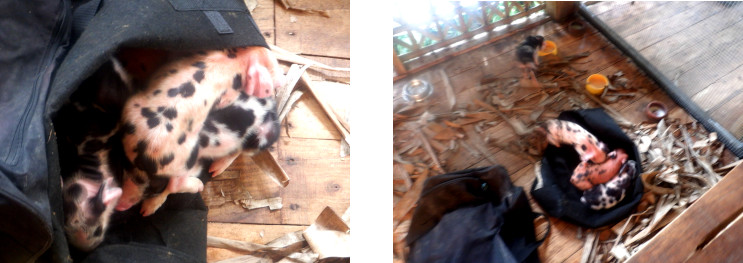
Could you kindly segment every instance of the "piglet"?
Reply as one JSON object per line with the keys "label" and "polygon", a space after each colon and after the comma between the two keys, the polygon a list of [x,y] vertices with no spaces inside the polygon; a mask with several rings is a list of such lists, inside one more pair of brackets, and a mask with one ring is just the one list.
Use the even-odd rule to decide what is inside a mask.
{"label": "piglet", "polygon": [[579,155],[582,161],[591,161],[594,163],[603,163],[606,159],[606,154],[609,150],[604,143],[600,141],[592,134],[579,125],[573,122],[558,120],[549,120],[534,130],[537,134],[545,138],[548,143],[558,147],[564,144],[573,146]]}
{"label": "piglet", "polygon": [[[203,182],[197,178],[202,171],[199,160],[207,158],[213,161],[209,170],[215,175],[223,171],[246,146],[227,142],[223,148],[216,143],[203,145],[204,141],[216,138],[226,142],[231,138],[248,146],[247,140],[258,140],[259,151],[271,145],[278,136],[278,124],[275,117],[274,89],[284,83],[283,76],[276,60],[267,49],[260,47],[247,47],[194,53],[165,63],[154,71],[145,88],[128,100],[124,108],[122,120],[125,132],[123,142],[126,156],[136,168],[144,172],[149,180],[135,177],[123,179],[124,194],[116,209],[125,210],[140,201],[143,197],[147,182],[158,178],[170,178],[167,186],[160,195],[143,205],[142,215],[150,215],[162,204],[167,194],[185,192],[194,193],[203,190]],[[213,134],[220,131],[230,131],[239,136]],[[229,114],[213,115],[220,112],[229,112]],[[218,120],[219,116],[230,116]]]}
{"label": "piglet", "polygon": [[611,152],[607,155],[607,159],[604,163],[598,164],[586,161],[579,163],[569,181],[580,190],[587,190],[596,185],[605,183],[615,177],[622,166],[626,161],[628,157],[623,149],[617,149]]}
{"label": "piglet", "polygon": [[617,175],[607,182],[602,184],[597,185],[585,191],[580,199],[582,203],[589,205],[594,210],[608,209],[613,207],[617,204],[622,201],[625,196],[626,192],[634,180],[636,171],[635,161],[629,160],[623,164]]}
{"label": "piglet", "polygon": [[108,226],[110,216],[123,191],[115,180],[122,177],[122,158],[115,158],[117,152],[121,152],[118,122],[124,102],[132,92],[128,83],[128,77],[123,74],[122,66],[115,58],[106,63],[90,77],[86,79],[70,97],[65,105],[61,107],[54,119],[59,155],[63,189],[64,229],[70,244],[82,250],[90,250],[96,247],[103,239]]}
{"label": "piglet", "polygon": [[91,180],[80,176],[76,176],[63,184],[63,206],[65,213],[65,223],[64,227],[69,243],[82,250],[87,251],[91,250],[96,247],[103,241],[110,217],[114,210],[114,206],[122,194],[122,190],[118,187],[111,177],[105,179],[102,183],[95,180]]}

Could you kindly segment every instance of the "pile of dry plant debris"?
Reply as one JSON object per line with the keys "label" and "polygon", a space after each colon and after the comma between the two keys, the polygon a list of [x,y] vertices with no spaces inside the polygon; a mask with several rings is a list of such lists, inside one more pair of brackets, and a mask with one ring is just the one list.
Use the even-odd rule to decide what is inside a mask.
{"label": "pile of dry plant debris", "polygon": [[729,153],[724,159],[724,148],[713,133],[709,133],[695,122],[682,123],[668,118],[658,123],[632,124],[610,105],[649,93],[646,88],[634,86],[620,71],[608,77],[613,84],[599,96],[588,94],[581,83],[589,75],[570,66],[584,60],[589,54],[578,54],[544,61],[540,66],[538,78],[542,87],[527,88],[512,78],[484,77],[479,86],[469,88],[475,93],[466,101],[458,101],[445,73],[441,71],[446,96],[426,103],[398,103],[394,110],[394,174],[393,189],[394,197],[393,220],[395,261],[403,262],[407,249],[404,239],[409,228],[412,214],[425,180],[430,176],[451,172],[446,168],[464,151],[481,158],[492,158],[491,148],[506,151],[534,164],[541,159],[541,149],[547,144],[532,135],[532,128],[543,121],[556,118],[561,111],[602,107],[635,142],[642,156],[643,178],[646,188],[646,193],[635,214],[611,228],[589,231],[577,238],[585,238],[583,262],[614,262],[624,260],[717,182],[735,165]]}

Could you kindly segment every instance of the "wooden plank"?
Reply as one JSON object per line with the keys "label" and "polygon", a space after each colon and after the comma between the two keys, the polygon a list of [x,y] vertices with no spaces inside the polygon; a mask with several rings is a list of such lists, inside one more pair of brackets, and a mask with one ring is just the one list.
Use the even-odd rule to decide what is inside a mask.
{"label": "wooden plank", "polygon": [[241,155],[221,174],[213,178],[205,186],[202,197],[208,207],[214,207],[229,204],[236,200],[257,199],[265,199],[279,196],[281,187],[278,185],[255,164],[251,157],[245,155]]}
{"label": "wooden plank", "polygon": [[722,102],[711,113],[710,111],[710,116],[727,129],[732,132],[736,132],[735,136],[739,137],[743,136],[740,131],[741,127],[743,124],[743,116],[741,113],[740,100],[743,99],[743,93],[739,87],[736,92],[729,99]]}
{"label": "wooden plank", "polygon": [[743,250],[740,249],[740,245],[743,240],[743,215],[740,215],[717,236],[712,240],[703,248],[695,253],[685,262],[743,262]]}
{"label": "wooden plank", "polygon": [[[590,2],[585,3],[590,11],[595,15],[600,16],[606,12],[610,12],[616,9],[624,8],[631,4],[635,4],[635,2],[623,1],[597,1],[592,3]],[[639,3],[645,3],[644,1]]]}
{"label": "wooden plank", "polygon": [[[312,80],[319,81],[323,80],[339,82],[344,83],[350,83],[350,71],[335,71],[320,69],[314,67],[310,67],[306,72]],[[315,61],[332,67],[343,68],[350,68],[350,58],[339,58],[322,56],[304,55],[302,56]]]}
{"label": "wooden plank", "polygon": [[[676,34],[682,34],[689,27],[717,13],[721,10],[720,5],[703,5],[699,2],[672,2],[663,6],[663,8],[657,8],[649,11],[651,15],[644,15],[636,19],[645,20],[641,18],[654,18],[655,23],[635,33],[629,34],[622,34],[626,41],[631,44],[638,50],[642,50],[648,46],[657,43],[661,44],[665,39]],[[674,11],[678,13],[669,13]],[[630,24],[638,24],[634,22]],[[632,20],[635,20],[634,16]]]}
{"label": "wooden plank", "polygon": [[[691,49],[693,46],[718,34],[725,29],[741,20],[720,15],[713,15],[695,24],[684,29],[685,32],[704,32],[700,34],[687,34],[682,32],[663,39],[662,43],[656,42],[652,45],[640,44],[647,47],[638,51],[662,71],[670,70],[679,65],[678,59],[686,60],[689,57],[696,57],[694,53],[703,51]],[[718,4],[713,4],[708,8],[719,8]],[[706,4],[700,7],[708,7]],[[659,64],[663,62],[667,62],[664,64]],[[674,77],[671,73],[670,77]]]}
{"label": "wooden plank", "polygon": [[[211,222],[207,224],[207,235],[241,241],[250,242],[258,244],[265,244],[288,233],[305,230],[309,226],[297,225],[271,225],[249,224],[217,223]],[[207,262],[215,262],[232,258],[242,256],[243,254],[226,249],[212,248],[207,247]]]}
{"label": "wooden plank", "polygon": [[282,127],[282,136],[297,138],[332,139],[337,140],[341,138],[340,135],[328,118],[325,117],[318,102],[309,94],[305,94],[300,98],[286,117],[285,122]]}
{"label": "wooden plank", "polygon": [[[271,152],[291,178],[289,185],[285,188],[281,188],[274,182],[257,169],[248,157],[239,157],[227,171],[240,171],[236,174],[232,172],[232,176],[237,178],[220,183],[217,177],[206,185],[203,195],[208,195],[205,199],[210,201],[208,220],[214,222],[233,222],[263,224],[289,224],[308,225],[312,223],[317,215],[328,205],[336,211],[345,211],[350,203],[350,157],[340,158],[336,149],[340,148],[340,140],[323,140],[281,137]],[[283,208],[272,212],[267,208],[248,210],[226,199],[224,203],[219,204],[218,200],[223,190],[227,196],[235,197],[240,195],[231,194],[223,189],[230,187],[231,191],[242,191],[243,197],[246,191],[255,199],[262,199],[276,197],[282,197]]]}
{"label": "wooden plank", "polygon": [[308,74],[303,74],[300,79],[299,84],[302,84],[309,92],[314,98],[319,105],[322,113],[324,113],[325,117],[329,120],[336,130],[341,136],[342,139],[347,140],[349,136],[349,132],[343,128],[335,114],[333,112],[328,103],[319,96],[316,90],[318,87],[314,83],[307,75]]}
{"label": "wooden plank", "polygon": [[[710,83],[719,79],[741,65],[741,56],[743,56],[743,51],[737,47],[740,38],[728,36],[733,32],[740,32],[743,28],[743,19],[736,24],[721,32],[716,36],[699,43],[693,48],[691,48],[687,58],[680,61],[689,61],[679,65],[672,70],[663,72],[669,76],[675,76],[679,72],[678,85],[686,94],[696,94]],[[712,49],[700,48],[698,47],[709,47]]]}
{"label": "wooden plank", "polygon": [[654,101],[659,101],[667,105],[669,112],[678,107],[673,101],[662,89],[657,89],[644,96],[642,96],[630,104],[623,108],[619,110],[623,117],[629,121],[633,123],[639,123],[644,122],[651,121],[645,113],[645,108],[649,102]]}
{"label": "wooden plank", "polygon": [[315,8],[327,10],[329,17],[325,17],[319,14],[312,14],[291,10],[284,9],[280,4],[275,10],[276,45],[288,50],[308,55],[326,56],[340,58],[350,58],[350,5],[348,1],[323,0],[321,1],[297,1]]}
{"label": "wooden plank", "polygon": [[691,98],[703,111],[713,112],[720,108],[723,104],[732,100],[736,96],[743,92],[743,71],[743,67],[738,67],[738,68],[722,77],[691,97]]}
{"label": "wooden plank", "polygon": [[274,10],[275,6],[273,0],[257,0],[257,5],[251,14],[258,28],[263,36],[269,44],[275,44],[275,35],[274,14]]}
{"label": "wooden plank", "polygon": [[679,5],[672,5],[671,2],[651,1],[637,1],[626,7],[613,9],[610,11],[602,14],[598,17],[608,25],[612,25],[612,29],[621,36],[625,36],[630,35],[649,26],[659,22],[663,19],[662,15],[669,16],[686,10],[691,5],[696,4],[688,1]]}
{"label": "wooden plank", "polygon": [[577,252],[582,250],[583,242],[576,238],[578,227],[555,218],[549,217],[551,224],[551,233],[544,242],[538,249],[541,258],[543,262],[564,262],[566,258]]}
{"label": "wooden plank", "polygon": [[739,191],[740,185],[743,185],[743,166],[739,165],[731,171],[720,181],[703,195],[672,222],[658,233],[654,238],[647,242],[645,246],[628,260],[628,262],[649,262],[661,260],[668,262],[681,262],[689,258],[700,244],[712,233],[721,227],[720,223],[726,223],[738,216],[743,206],[740,201],[743,197],[743,191]]}

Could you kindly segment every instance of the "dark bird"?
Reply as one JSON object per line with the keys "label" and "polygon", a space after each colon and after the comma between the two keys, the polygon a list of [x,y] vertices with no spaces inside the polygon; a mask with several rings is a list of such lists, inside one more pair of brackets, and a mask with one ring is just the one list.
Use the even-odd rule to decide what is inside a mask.
{"label": "dark bird", "polygon": [[541,49],[543,45],[544,41],[544,37],[538,35],[536,36],[528,36],[525,41],[518,46],[516,50],[517,58],[520,64],[519,67],[522,68],[522,79],[532,79],[537,80],[533,70],[536,70],[538,64],[537,51]]}

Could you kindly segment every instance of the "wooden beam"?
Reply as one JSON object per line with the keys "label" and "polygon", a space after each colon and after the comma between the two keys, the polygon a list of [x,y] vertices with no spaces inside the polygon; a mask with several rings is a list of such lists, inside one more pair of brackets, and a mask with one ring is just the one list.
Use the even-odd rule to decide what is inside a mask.
{"label": "wooden beam", "polygon": [[490,44],[514,35],[522,31],[531,29],[543,24],[549,21],[549,19],[543,19],[541,20],[524,26],[519,28],[494,37],[487,41],[480,43],[468,48],[455,52],[446,55],[434,61],[414,69],[408,69],[407,73],[403,75],[398,75],[393,78],[393,82],[402,79],[406,78],[408,75],[417,73],[452,58]]}
{"label": "wooden beam", "polygon": [[697,250],[701,246],[708,242],[714,237],[732,221],[740,215],[743,210],[743,191],[740,191],[740,187],[743,183],[743,166],[739,165],[731,171],[727,175],[653,238],[639,251],[628,260],[629,263],[662,261],[667,262],[683,262],[690,258]]}
{"label": "wooden beam", "polygon": [[693,256],[689,258],[686,262],[743,262],[743,250],[740,249],[740,245],[743,240],[743,216],[739,216],[736,220],[729,225],[720,235],[716,237],[700,250],[696,252]]}
{"label": "wooden beam", "polygon": [[404,65],[400,60],[396,52],[393,47],[393,63],[395,72],[399,75],[403,75],[407,73],[407,71]]}
{"label": "wooden beam", "polygon": [[546,1],[545,12],[554,20],[558,22],[564,21],[573,15],[577,10],[576,6],[578,2],[572,1]]}
{"label": "wooden beam", "polygon": [[[464,33],[454,38],[444,40],[438,43],[424,48],[420,48],[400,56],[401,61],[406,61],[413,58],[421,56],[431,51],[441,48],[445,48],[449,45],[457,42],[464,39],[468,39],[479,33],[483,32],[490,31],[496,27],[503,25],[508,25],[513,21],[520,18],[525,17],[531,14],[543,10],[538,7],[536,9],[532,9],[527,12],[520,13],[516,15],[509,17],[503,19],[487,26],[474,31]],[[453,24],[451,27],[459,31]]]}

